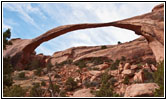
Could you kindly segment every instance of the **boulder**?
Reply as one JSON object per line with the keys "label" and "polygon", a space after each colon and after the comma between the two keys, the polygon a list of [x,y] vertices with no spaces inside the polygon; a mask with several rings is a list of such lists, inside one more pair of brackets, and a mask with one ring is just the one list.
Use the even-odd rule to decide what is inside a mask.
{"label": "boulder", "polygon": [[134,74],[134,70],[127,69],[123,71],[122,70],[122,74],[126,75],[131,76]]}
{"label": "boulder", "polygon": [[160,87],[155,83],[143,83],[141,84],[133,84],[127,87],[125,93],[124,97],[144,97],[153,96],[153,94],[156,88],[157,89]]}
{"label": "boulder", "polygon": [[82,89],[80,90],[79,90],[75,92],[74,91],[73,97],[95,97],[91,92],[91,90],[89,89]]}
{"label": "boulder", "polygon": [[103,70],[109,67],[109,65],[105,63],[103,64],[97,65],[96,68],[100,69],[98,70]]}
{"label": "boulder", "polygon": [[153,71],[157,71],[157,67],[152,64],[151,65],[151,70]]}
{"label": "boulder", "polygon": [[139,67],[136,65],[131,65],[130,68],[132,70],[136,69],[137,68]]}
{"label": "boulder", "polygon": [[129,69],[130,69],[130,65],[131,64],[127,63],[124,65],[124,70]]}
{"label": "boulder", "polygon": [[100,76],[101,75],[101,71],[89,71],[90,74],[94,76]]}
{"label": "boulder", "polygon": [[140,70],[137,74],[136,72],[133,78],[133,81],[136,82],[140,82],[141,83],[142,82],[143,84],[144,80],[144,75],[143,70]]}

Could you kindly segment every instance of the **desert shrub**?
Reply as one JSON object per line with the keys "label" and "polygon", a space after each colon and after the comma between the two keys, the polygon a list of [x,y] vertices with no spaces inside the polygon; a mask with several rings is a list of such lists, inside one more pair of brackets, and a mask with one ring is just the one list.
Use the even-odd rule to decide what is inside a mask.
{"label": "desert shrub", "polygon": [[122,56],[121,59],[121,61],[126,61],[126,57]]}
{"label": "desert shrub", "polygon": [[45,81],[42,81],[41,84],[41,86],[46,86],[46,85]]}
{"label": "desert shrub", "polygon": [[61,90],[59,94],[61,94],[58,96],[62,97],[66,97],[66,91],[65,90]]}
{"label": "desert shrub", "polygon": [[61,76],[57,74],[56,75],[55,73],[54,78],[61,78]]}
{"label": "desert shrub", "polygon": [[107,83],[112,76],[107,73],[109,72],[105,72],[101,75],[101,79],[100,82],[103,83]]}
{"label": "desert shrub", "polygon": [[120,40],[119,42],[118,40],[118,44],[121,44]]}
{"label": "desert shrub", "polygon": [[66,87],[67,87],[66,90],[70,91],[74,90],[77,86],[77,84],[72,77],[69,77],[65,83]]}
{"label": "desert shrub", "polygon": [[43,88],[42,90],[39,83],[35,83],[31,89],[30,92],[30,97],[42,97],[44,93],[44,92]]}
{"label": "desert shrub", "polygon": [[6,45],[11,45],[13,44],[9,41],[7,40],[11,37],[11,33],[10,29],[8,29],[4,32],[3,33],[3,50],[7,49],[6,48]]}
{"label": "desert shrub", "polygon": [[110,84],[113,85],[118,81],[113,77],[111,77],[109,81]]}
{"label": "desert shrub", "polygon": [[125,76],[123,83],[125,84],[129,84],[129,77],[127,76]]}
{"label": "desert shrub", "polygon": [[163,97],[164,95],[164,69],[165,65],[164,67],[164,61],[163,61],[161,62],[160,62],[157,64],[158,68],[156,72],[155,71],[153,75],[154,81],[154,82],[158,84],[160,88],[161,89],[157,89],[154,94],[155,97]]}
{"label": "desert shrub", "polygon": [[37,59],[33,59],[30,61],[29,62],[26,66],[28,67],[25,69],[30,70],[31,70],[39,68],[41,65],[40,66],[40,61]]}
{"label": "desert shrub", "polygon": [[6,86],[8,87],[13,85],[11,84],[15,83],[13,81],[13,77],[12,79],[11,75],[3,75],[3,87],[7,87]]}
{"label": "desert shrub", "polygon": [[7,86],[11,86],[13,83],[13,79],[11,75],[13,71],[13,68],[10,62],[10,58],[3,58],[3,87]]}
{"label": "desert shrub", "polygon": [[147,83],[151,83],[154,82],[153,75],[154,74],[150,72],[146,69],[143,69],[144,77],[145,77],[145,81],[143,82]]}
{"label": "desert shrub", "polygon": [[77,61],[76,63],[73,63],[81,69],[85,67],[87,67],[86,62],[83,60],[79,60],[81,61]]}
{"label": "desert shrub", "polygon": [[113,87],[107,82],[108,83],[103,83],[102,86],[101,86],[99,91],[96,91],[95,96],[98,97],[118,97],[119,95],[113,92]]}
{"label": "desert shrub", "polygon": [[21,87],[18,85],[12,85],[14,86],[6,87],[5,88],[3,92],[3,96],[6,97],[24,97],[26,93],[26,90],[25,90]]}
{"label": "desert shrub", "polygon": [[41,76],[42,69],[41,68],[37,68],[34,72],[35,75],[40,76]]}
{"label": "desert shrub", "polygon": [[59,93],[60,91],[59,87],[60,89],[60,86],[56,84],[55,83],[53,87],[55,92]]}
{"label": "desert shrub", "polygon": [[99,70],[99,68],[95,67],[93,67],[92,70]]}
{"label": "desert shrub", "polygon": [[72,62],[72,59],[67,59],[69,60],[64,61],[59,64],[57,62],[54,64],[58,67],[63,66],[67,64],[72,64],[73,60]]}
{"label": "desert shrub", "polygon": [[25,72],[20,72],[22,73],[19,73],[18,77],[22,79],[25,78]]}
{"label": "desert shrub", "polygon": [[100,47],[102,48],[100,49],[106,49],[108,47],[104,45]]}
{"label": "desert shrub", "polygon": [[46,66],[47,68],[47,72],[50,72],[52,67],[53,67],[53,66],[50,61],[49,62]]}
{"label": "desert shrub", "polygon": [[118,67],[120,62],[121,61],[117,59],[117,60],[110,65],[110,70],[114,70],[118,69]]}

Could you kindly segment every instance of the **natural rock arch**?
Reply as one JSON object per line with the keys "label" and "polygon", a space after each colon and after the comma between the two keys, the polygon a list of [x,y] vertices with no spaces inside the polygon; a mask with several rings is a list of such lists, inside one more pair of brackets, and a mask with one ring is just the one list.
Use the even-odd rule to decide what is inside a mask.
{"label": "natural rock arch", "polygon": [[164,5],[162,4],[159,5],[153,8],[152,12],[142,15],[130,18],[123,20],[113,22],[105,23],[91,23],[79,24],[65,25],[54,28],[39,36],[33,39],[17,39],[11,40],[13,44],[14,45],[7,46],[7,49],[4,51],[3,56],[6,57],[10,56],[12,60],[12,63],[16,65],[17,64],[22,64],[22,65],[26,63],[30,56],[33,52],[40,44],[44,42],[52,39],[56,37],[71,31],[79,30],[80,29],[93,28],[102,27],[113,26],[117,27],[131,30],[135,32],[136,34],[141,35],[145,37],[156,58],[156,61],[159,61],[164,59]]}

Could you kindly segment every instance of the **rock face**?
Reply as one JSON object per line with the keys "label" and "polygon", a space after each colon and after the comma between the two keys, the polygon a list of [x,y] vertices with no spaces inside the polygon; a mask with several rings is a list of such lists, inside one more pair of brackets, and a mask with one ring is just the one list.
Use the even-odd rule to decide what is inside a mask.
{"label": "rock face", "polygon": [[124,97],[140,97],[153,96],[153,94],[156,88],[157,90],[159,87],[157,84],[153,83],[144,83],[142,84],[134,84],[130,86],[128,86],[125,92],[125,93]]}
{"label": "rock face", "polygon": [[[126,57],[126,59],[128,59],[133,62],[137,61],[138,60],[139,62],[146,61],[150,59],[154,60],[155,58],[152,51],[148,45],[146,39],[143,38],[145,37],[141,37],[133,41],[125,43],[123,43],[119,45],[107,45],[107,48],[105,49],[101,49],[101,46],[97,46],[83,47],[74,47],[63,51],[57,52],[55,52],[52,56],[51,61],[53,65],[57,62],[58,63],[60,63],[69,59],[73,60],[73,62],[76,62],[80,60],[92,58],[97,57],[102,57],[112,59],[112,60],[121,59],[122,56]],[[128,67],[130,67],[129,64]]]}
{"label": "rock face", "polygon": [[113,22],[105,23],[95,23],[77,24],[60,26],[50,30],[43,34],[33,39],[20,39],[12,40],[13,45],[8,46],[6,50],[4,51],[3,52],[3,56],[6,57],[10,56],[12,61],[12,64],[18,66],[16,65],[24,67],[23,65],[26,64],[29,59],[30,56],[33,52],[40,44],[44,42],[52,39],[56,37],[71,31],[73,31],[81,29],[92,28],[102,27],[113,26],[128,29],[134,31],[136,34],[141,35],[145,37],[147,41],[149,46],[152,50],[155,56],[157,61],[163,60],[164,58],[164,5],[162,4],[153,8],[152,12],[142,15],[138,16],[123,20]]}

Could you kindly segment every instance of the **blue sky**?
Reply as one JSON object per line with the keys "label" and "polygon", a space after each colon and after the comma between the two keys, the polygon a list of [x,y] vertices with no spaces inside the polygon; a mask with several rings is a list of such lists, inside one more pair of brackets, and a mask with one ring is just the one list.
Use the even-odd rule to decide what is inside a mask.
{"label": "blue sky", "polygon": [[[123,19],[131,17],[150,12],[155,5],[160,4],[160,2],[142,3],[115,3],[111,2],[105,3],[53,3],[48,3],[3,3],[3,30],[4,32],[7,28],[11,28],[12,33],[11,38],[15,38],[30,39],[34,38],[51,29],[58,26],[63,25],[69,24],[86,23],[92,23],[109,22]],[[42,53],[46,55],[51,55],[57,51],[64,50],[71,47],[84,46],[107,45],[112,45],[117,44],[118,41],[125,42],[133,40],[140,36],[135,35],[134,32],[128,30],[112,27],[106,27],[104,28],[89,29],[74,31],[75,32],[70,32],[64,35],[62,35],[56,38],[42,44],[35,50],[38,53]]]}

